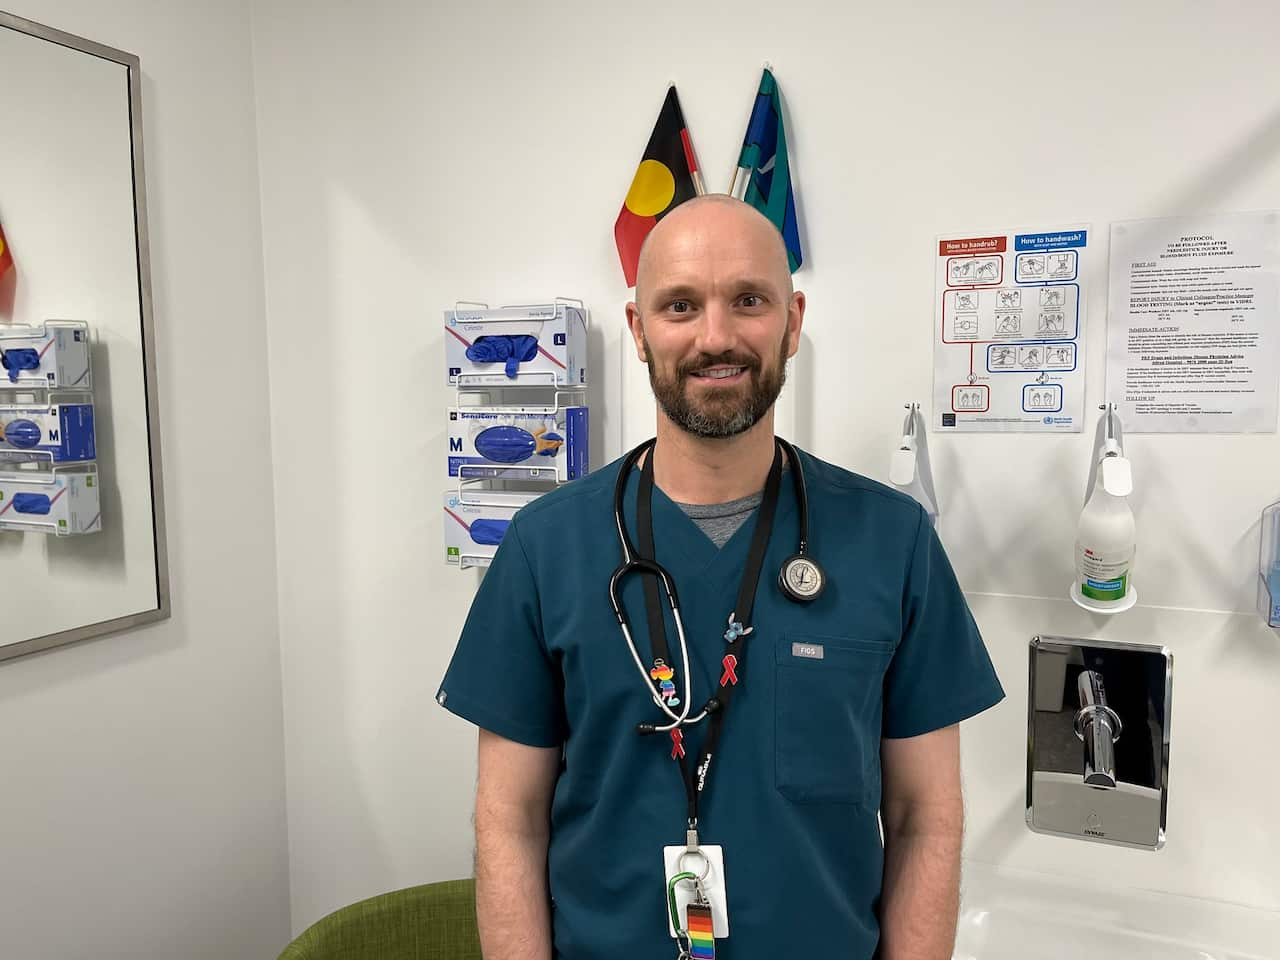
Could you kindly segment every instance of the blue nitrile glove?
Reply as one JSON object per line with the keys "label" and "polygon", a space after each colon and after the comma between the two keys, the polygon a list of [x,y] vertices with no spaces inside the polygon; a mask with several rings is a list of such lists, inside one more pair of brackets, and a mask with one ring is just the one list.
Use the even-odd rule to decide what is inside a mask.
{"label": "blue nitrile glove", "polygon": [[0,363],[8,372],[10,383],[16,383],[19,371],[39,369],[41,361],[39,352],[33,348],[18,348],[5,351],[0,355]]}
{"label": "blue nitrile glove", "polygon": [[27,449],[37,446],[42,438],[42,431],[36,423],[28,419],[19,419],[10,422],[3,427],[3,441],[16,448]]}
{"label": "blue nitrile glove", "polygon": [[472,540],[476,543],[482,545],[498,545],[502,540],[511,521],[503,519],[477,519],[472,522],[469,529]]}
{"label": "blue nitrile glove", "polygon": [[536,451],[536,441],[533,435],[526,430],[512,425],[498,425],[482,430],[476,437],[474,443],[476,450],[486,459],[498,463],[515,464],[527,459]]}
{"label": "blue nitrile glove", "polygon": [[51,511],[52,502],[46,494],[18,493],[13,496],[13,508],[16,513],[25,514],[48,515]]}
{"label": "blue nitrile glove", "polygon": [[467,358],[475,363],[505,362],[505,371],[507,378],[516,379],[520,363],[530,361],[536,356],[538,343],[536,338],[530,335],[486,335],[478,338],[466,351]]}
{"label": "blue nitrile glove", "polygon": [[560,447],[563,443],[563,437],[556,433],[552,432],[548,432],[541,435],[538,439],[539,440],[537,454],[546,457],[555,457]]}

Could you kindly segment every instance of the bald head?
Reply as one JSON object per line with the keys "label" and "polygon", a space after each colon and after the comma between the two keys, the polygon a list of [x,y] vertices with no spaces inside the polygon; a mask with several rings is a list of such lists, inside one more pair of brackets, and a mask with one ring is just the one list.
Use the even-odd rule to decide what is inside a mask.
{"label": "bald head", "polygon": [[705,194],[682,203],[655,225],[642,245],[637,268],[636,303],[645,310],[647,296],[674,272],[692,269],[706,270],[724,264],[769,278],[784,295],[791,295],[793,289],[786,247],[780,232],[762,213],[743,201],[726,194]]}
{"label": "bald head", "polygon": [[754,208],[728,195],[704,195],[681,204],[656,224],[647,237],[639,259],[635,302],[626,305],[627,321],[640,361],[646,364],[659,409],[659,429],[678,429],[698,438],[717,441],[737,436],[760,425],[771,434],[771,411],[785,380],[786,361],[798,350],[805,306],[805,295],[793,289],[785,245],[776,227]]}

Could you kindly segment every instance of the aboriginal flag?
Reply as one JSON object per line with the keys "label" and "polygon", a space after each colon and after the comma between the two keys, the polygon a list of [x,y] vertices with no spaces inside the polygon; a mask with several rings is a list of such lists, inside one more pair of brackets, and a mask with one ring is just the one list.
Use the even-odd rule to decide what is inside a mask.
{"label": "aboriginal flag", "polygon": [[627,285],[635,286],[640,249],[649,232],[660,219],[682,202],[704,192],[693,146],[686,127],[674,84],[669,89],[658,119],[615,224],[615,238]]}
{"label": "aboriginal flag", "polygon": [[13,267],[13,260],[5,238],[2,226],[0,226],[0,279]]}

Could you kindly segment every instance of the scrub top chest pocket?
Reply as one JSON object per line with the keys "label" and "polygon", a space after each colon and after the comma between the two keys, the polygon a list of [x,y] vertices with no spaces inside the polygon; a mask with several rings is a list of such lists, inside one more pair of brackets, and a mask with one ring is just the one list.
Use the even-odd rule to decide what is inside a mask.
{"label": "scrub top chest pocket", "polygon": [[889,643],[843,637],[789,633],[776,642],[775,770],[777,790],[793,802],[858,804],[873,810],[878,807],[880,790],[879,763],[883,679],[895,648]]}

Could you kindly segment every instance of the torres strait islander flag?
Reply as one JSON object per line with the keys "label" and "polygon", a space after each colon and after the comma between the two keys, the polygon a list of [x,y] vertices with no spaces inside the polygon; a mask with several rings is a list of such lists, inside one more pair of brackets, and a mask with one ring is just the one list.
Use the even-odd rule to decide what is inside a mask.
{"label": "torres strait islander flag", "polygon": [[780,231],[785,241],[791,272],[795,272],[803,262],[783,119],[780,92],[771,70],[765,67],[744,138],[737,171],[730,192],[763,213]]}
{"label": "torres strait islander flag", "polygon": [[640,249],[648,234],[660,219],[681,203],[705,192],[692,143],[686,127],[674,84],[669,89],[664,103],[615,225],[615,239],[628,288],[635,285]]}

